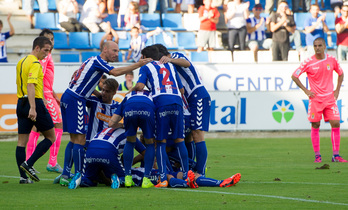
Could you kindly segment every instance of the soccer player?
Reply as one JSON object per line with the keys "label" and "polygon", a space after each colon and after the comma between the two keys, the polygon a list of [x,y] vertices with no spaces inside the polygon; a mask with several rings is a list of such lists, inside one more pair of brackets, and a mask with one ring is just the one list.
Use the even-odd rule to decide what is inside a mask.
{"label": "soccer player", "polygon": [[[135,91],[144,90],[145,84],[152,94],[154,103],[156,108],[156,135],[157,147],[156,154],[157,162],[160,174],[160,183],[155,187],[167,187],[168,183],[166,173],[166,161],[165,157],[166,141],[170,129],[183,161],[183,176],[186,180],[188,169],[188,157],[187,150],[184,143],[184,135],[182,98],[181,97],[184,92],[183,86],[174,66],[170,63],[163,64],[158,61],[153,61],[140,69],[138,82],[134,88]],[[155,60],[159,60],[160,56],[158,49],[153,46],[148,46],[141,51],[144,58],[151,58]]]}
{"label": "soccer player", "polygon": [[[33,183],[28,178],[26,174],[35,181],[40,181],[39,177],[35,174],[35,170],[33,167],[34,163],[49,149],[56,139],[53,122],[43,102],[43,74],[42,67],[39,61],[45,58],[49,53],[52,47],[51,41],[46,37],[38,37],[34,40],[31,54],[21,59],[18,63],[16,69],[16,74],[17,94],[18,100],[17,104],[18,132],[18,141],[16,151],[16,159],[20,174],[20,184]],[[29,138],[30,131],[34,125],[45,137],[38,145],[31,157],[26,161],[26,155],[25,148]]]}
{"label": "soccer player", "polygon": [[65,157],[63,175],[70,177],[69,162],[73,159],[75,167],[75,178],[78,183],[81,179],[81,172],[83,163],[84,151],[84,147],[86,140],[86,132],[87,132],[85,124],[87,119],[86,106],[86,100],[92,93],[104,73],[113,75],[114,76],[119,76],[136,69],[151,61],[153,59],[142,59],[131,65],[123,67],[115,68],[108,64],[108,62],[114,62],[117,58],[119,49],[117,43],[108,40],[102,47],[100,55],[89,58],[81,65],[73,79],[71,81],[67,89],[62,96],[61,101],[61,109],[63,121],[63,130],[70,134],[70,141],[67,145],[65,152]]}
{"label": "soccer player", "polygon": [[[210,95],[202,83],[201,78],[197,70],[189,60],[182,54],[177,52],[172,54],[168,52],[167,48],[160,44],[155,45],[159,50],[159,52],[166,56],[161,58],[160,62],[165,63],[169,61],[175,64],[178,73],[183,85],[185,91],[184,95],[187,100],[191,114],[191,126],[194,145],[192,141],[187,142],[187,146],[190,158],[194,160],[194,147],[196,151],[197,173],[198,173],[204,176],[205,172],[207,157],[208,156],[207,149],[204,138],[204,132],[209,130],[210,107],[211,101]],[[188,65],[184,63],[177,64],[172,61],[175,60],[184,60],[188,61]]]}
{"label": "soccer player", "polygon": [[[46,59],[40,60],[43,70],[44,77],[43,80],[44,98],[46,102],[46,107],[53,121],[55,129],[56,140],[50,148],[50,155],[46,170],[52,172],[62,173],[63,170],[57,161],[57,157],[59,150],[61,142],[61,138],[63,131],[62,121],[60,113],[60,108],[59,106],[60,100],[56,94],[53,89],[54,75],[54,65],[51,53],[53,47],[52,48]],[[40,135],[35,126],[34,126],[30,134],[29,139],[27,146],[26,160],[28,160],[34,151],[36,147],[38,139]],[[49,38],[53,46],[54,44],[54,35],[52,31],[48,29],[43,29],[39,35]]]}
{"label": "soccer player", "polygon": [[149,188],[154,186],[149,179],[152,168],[154,163],[155,153],[154,139],[155,125],[155,106],[153,102],[151,92],[143,90],[144,91],[133,91],[126,95],[124,99],[116,110],[113,116],[110,121],[109,126],[112,127],[116,123],[120,121],[123,116],[124,118],[124,125],[126,132],[127,140],[126,144],[124,148],[124,153],[123,157],[126,177],[125,178],[125,186],[130,187],[135,184],[132,182],[131,168],[133,161],[134,153],[134,149],[136,142],[136,136],[138,127],[140,127],[143,132],[145,143],[146,148],[146,152],[144,158],[144,166],[145,170],[143,179],[142,188]]}
{"label": "soccer player", "polygon": [[[313,147],[315,154],[315,162],[321,162],[319,129],[321,120],[323,115],[326,122],[328,121],[332,128],[331,133],[331,137],[333,152],[332,162],[348,162],[348,161],[343,159],[339,154],[340,142],[340,114],[336,103],[344,77],[343,71],[336,59],[332,56],[325,53],[326,45],[324,38],[316,38],[313,43],[315,54],[301,63],[300,67],[296,69],[292,76],[293,81],[299,86],[309,98],[308,116],[307,116],[312,125],[311,132],[311,138]],[[303,73],[307,73],[307,75],[311,89],[309,90],[305,87],[299,79],[299,76]],[[333,76],[333,71],[335,71],[338,75],[337,87],[334,91]]]}

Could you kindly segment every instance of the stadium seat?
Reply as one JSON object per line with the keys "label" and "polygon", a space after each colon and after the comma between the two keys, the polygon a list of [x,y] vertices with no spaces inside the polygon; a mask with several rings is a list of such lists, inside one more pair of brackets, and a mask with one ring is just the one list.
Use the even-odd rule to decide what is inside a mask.
{"label": "stadium seat", "polygon": [[198,13],[194,13],[190,14],[189,13],[185,13],[183,17],[184,28],[188,31],[198,31],[200,26],[199,15]]}
{"label": "stadium seat", "polygon": [[184,49],[188,50],[193,49],[197,49],[197,47],[195,39],[195,34],[192,32],[178,32],[176,38],[177,38],[178,48],[180,49]]}
{"label": "stadium seat", "polygon": [[69,45],[71,48],[80,49],[90,49],[92,48],[90,44],[89,37],[89,33],[87,32],[70,32],[69,35]]}
{"label": "stadium seat", "polygon": [[252,51],[248,50],[244,51],[233,51],[233,62],[236,63],[255,63],[254,57],[254,53]]}
{"label": "stadium seat", "polygon": [[61,51],[60,54],[60,62],[80,62],[80,53],[77,51]]}
{"label": "stadium seat", "polygon": [[182,17],[180,13],[163,13],[162,15],[163,27],[166,28],[173,30],[186,30],[183,27],[182,21]]}
{"label": "stadium seat", "polygon": [[326,22],[329,29],[330,30],[335,30],[335,17],[333,12],[329,13],[326,13]]}
{"label": "stadium seat", "polygon": [[194,51],[191,51],[190,54],[190,58],[192,62],[209,62],[209,56],[207,51],[198,52]]}
{"label": "stadium seat", "polygon": [[299,62],[299,55],[297,51],[295,50],[290,50],[288,56],[288,61],[291,62]]}
{"label": "stadium seat", "polygon": [[66,33],[64,32],[54,32],[54,49],[70,49],[70,48],[68,44],[68,37]]}
{"label": "stadium seat", "polygon": [[272,52],[268,50],[263,51],[259,50],[258,53],[258,63],[271,63],[272,61]]}
{"label": "stadium seat", "polygon": [[153,36],[149,38],[148,38],[146,42],[146,46],[149,46],[154,44],[155,43],[154,40],[154,36]]}
{"label": "stadium seat", "polygon": [[91,40],[90,38],[91,42],[91,47],[96,49],[100,49],[100,42],[105,33],[103,32],[99,32],[97,33],[90,33],[91,37],[90,36]]}
{"label": "stadium seat", "polygon": [[35,23],[35,28],[38,29],[42,29],[47,28],[53,30],[59,30],[58,26],[56,25],[55,14],[53,13],[42,13],[44,14],[38,13],[34,13]]}
{"label": "stadium seat", "polygon": [[141,25],[145,27],[149,30],[153,30],[157,28],[155,27],[161,27],[160,22],[160,15],[157,13],[151,14],[145,13],[141,13],[140,15]]}
{"label": "stadium seat", "polygon": [[215,63],[232,63],[232,56],[231,51],[210,51],[209,54],[210,62]]}
{"label": "stadium seat", "polygon": [[107,22],[109,21],[111,25],[112,28],[115,29],[120,29],[118,28],[117,19],[117,14],[108,14],[108,16],[102,20],[104,21],[102,22]]}
{"label": "stadium seat", "polygon": [[294,18],[296,25],[296,29],[299,30],[304,30],[304,21],[309,17],[311,17],[311,14],[309,13],[294,13]]}
{"label": "stadium seat", "polygon": [[325,42],[327,43],[327,49],[337,49],[337,36],[336,32],[331,32],[330,38],[328,38],[328,34],[326,32],[324,35]]}
{"label": "stadium seat", "polygon": [[126,33],[126,35],[125,39],[122,39],[120,36],[119,43],[119,49],[122,50],[128,50],[130,46],[130,42],[131,38],[129,33]]}
{"label": "stadium seat", "polygon": [[177,45],[174,42],[173,34],[169,32],[163,32],[159,34],[154,36],[154,43],[159,44],[161,44],[165,46],[169,49],[177,49]]}
{"label": "stadium seat", "polygon": [[87,60],[87,59],[93,56],[96,56],[100,54],[100,52],[98,51],[85,51],[81,52],[82,63],[83,62]]}
{"label": "stadium seat", "polygon": [[118,57],[118,62],[123,62],[124,58],[123,60],[123,53],[120,51],[119,50]]}

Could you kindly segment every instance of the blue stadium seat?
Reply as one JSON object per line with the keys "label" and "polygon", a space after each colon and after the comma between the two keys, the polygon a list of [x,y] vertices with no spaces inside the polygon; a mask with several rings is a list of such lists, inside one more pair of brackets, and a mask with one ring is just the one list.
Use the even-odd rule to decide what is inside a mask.
{"label": "blue stadium seat", "polygon": [[197,49],[197,47],[195,39],[195,34],[192,32],[178,32],[176,37],[177,37],[178,44],[178,48],[181,49],[188,49],[186,50],[193,49]]}
{"label": "blue stadium seat", "polygon": [[107,22],[109,21],[111,25],[112,28],[114,29],[118,29],[117,18],[117,14],[108,14],[108,16],[102,20],[104,21],[102,22]]}
{"label": "blue stadium seat", "polygon": [[296,29],[299,30],[304,30],[304,22],[307,18],[311,17],[311,14],[309,13],[294,13],[294,18],[296,25]]}
{"label": "blue stadium seat", "polygon": [[91,43],[91,47],[96,49],[100,49],[100,42],[105,33],[103,32],[99,32],[97,33],[90,33],[91,37],[90,36]]}
{"label": "blue stadium seat", "polygon": [[326,22],[329,29],[330,30],[335,30],[335,18],[334,13],[330,12],[332,13],[326,13]]}
{"label": "blue stadium seat", "polygon": [[90,44],[89,37],[89,33],[87,32],[70,32],[69,35],[69,45],[71,48],[80,49],[92,49],[91,45]]}
{"label": "blue stadium seat", "polygon": [[328,37],[327,33],[324,34],[324,38],[327,44],[327,49],[337,49],[337,33],[335,32],[331,32],[331,43],[328,42]]}
{"label": "blue stadium seat", "polygon": [[161,44],[165,46],[169,49],[177,49],[177,45],[174,43],[173,34],[169,32],[163,32],[159,34],[154,36],[154,43],[159,44]]}
{"label": "blue stadium seat", "polygon": [[82,62],[86,61],[87,59],[93,56],[96,56],[100,54],[100,52],[98,51],[83,51],[82,50],[81,55]]}
{"label": "blue stadium seat", "polygon": [[146,46],[149,46],[154,44],[155,43],[154,40],[154,36],[153,36],[149,38],[148,38],[146,42]]}
{"label": "blue stadium seat", "polygon": [[119,50],[118,57],[118,62],[123,62],[124,58],[123,60],[123,53],[120,51]]}
{"label": "blue stadium seat", "polygon": [[77,51],[61,51],[60,54],[60,62],[80,62],[80,53]]}
{"label": "blue stadium seat", "polygon": [[180,13],[163,13],[162,15],[163,27],[166,28],[173,30],[185,30],[182,23],[182,17]]}
{"label": "blue stadium seat", "polygon": [[191,51],[190,54],[190,58],[192,62],[209,62],[209,56],[207,51],[198,52],[194,51]]}
{"label": "blue stadium seat", "polygon": [[153,30],[157,27],[161,27],[160,22],[160,15],[157,13],[151,14],[145,13],[141,13],[140,15],[141,25],[145,27],[149,30]]}
{"label": "blue stadium seat", "polygon": [[64,32],[54,32],[54,49],[70,49],[68,42],[68,37],[66,33]]}
{"label": "blue stadium seat", "polygon": [[42,13],[44,14],[38,13],[34,13],[35,21],[35,28],[38,29],[42,29],[47,28],[53,30],[59,30],[59,29],[56,24],[55,15],[54,13]]}
{"label": "blue stadium seat", "polygon": [[129,33],[127,33],[126,38],[127,39],[121,39],[120,37],[119,42],[119,49],[122,50],[128,50],[130,45],[130,42],[131,38]]}

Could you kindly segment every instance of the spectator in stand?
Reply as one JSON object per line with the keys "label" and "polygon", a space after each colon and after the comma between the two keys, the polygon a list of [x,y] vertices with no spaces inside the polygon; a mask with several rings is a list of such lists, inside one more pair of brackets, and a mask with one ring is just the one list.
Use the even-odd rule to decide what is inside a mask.
{"label": "spectator in stand", "polygon": [[101,0],[100,5],[99,3],[99,8],[101,13],[104,13],[107,8],[107,13],[110,14],[114,14],[115,12],[114,3],[116,2],[113,0]]}
{"label": "spectator in stand", "polygon": [[[148,0],[148,12],[149,14],[153,14],[156,11],[158,0]],[[167,13],[168,3],[168,1],[166,0],[159,0],[160,6],[160,13]]]}
{"label": "spectator in stand", "polygon": [[7,21],[10,28],[10,31],[3,33],[1,32],[3,28],[3,23],[0,19],[0,62],[8,62],[7,57],[6,40],[15,34],[14,28],[10,20],[12,14],[8,12]]}
{"label": "spectator in stand", "polygon": [[228,42],[229,48],[233,53],[234,49],[234,45],[236,44],[237,36],[239,39],[239,46],[240,50],[245,50],[245,43],[247,32],[246,23],[246,19],[248,19],[249,15],[249,10],[250,2],[246,1],[248,2],[243,3],[242,0],[235,0],[233,1],[228,3],[227,8],[226,16],[225,16],[227,24],[228,30]]}
{"label": "spectator in stand", "polygon": [[[188,9],[188,13],[194,13],[195,5],[195,0],[175,0],[172,1],[176,3],[175,10],[176,13],[181,13],[181,5],[183,1],[185,1],[185,2],[187,5]],[[228,0],[224,0],[226,1]]]}
{"label": "spectator in stand", "polygon": [[134,73],[132,72],[130,72],[125,74],[125,81],[119,85],[118,90],[121,91],[128,91],[132,89],[136,84],[137,83],[133,81],[134,77]]}
{"label": "spectator in stand", "polygon": [[77,19],[77,15],[79,11],[78,6],[78,4],[76,0],[61,0],[58,5],[59,19],[59,23],[62,28],[69,32],[80,32],[82,31],[82,27],[81,25]]}
{"label": "spectator in stand", "polygon": [[[299,55],[299,58],[302,54],[303,51],[304,53],[304,48],[302,46],[301,38],[301,34],[299,30],[295,30],[292,34],[292,32],[288,33],[290,34],[289,38],[289,42],[291,43],[293,42],[295,46],[295,48]],[[286,10],[286,14],[293,17],[293,13],[288,7]]]}
{"label": "spectator in stand", "polygon": [[279,0],[266,0],[265,7],[265,13],[267,13],[271,15],[274,13],[274,8],[278,7],[277,6],[277,2],[278,3],[281,1]]}
{"label": "spectator in stand", "polygon": [[330,5],[332,9],[334,12],[335,18],[337,18],[339,16],[341,8],[343,5],[343,0],[330,0]]}
{"label": "spectator in stand", "polygon": [[[34,27],[34,22],[33,18],[34,14],[34,4],[35,0],[24,0],[23,3],[23,9],[26,13],[29,19],[31,26],[32,30]],[[47,13],[48,11],[48,0],[36,0],[38,1],[40,13]]]}
{"label": "spectator in stand", "polygon": [[273,61],[287,61],[288,59],[288,53],[290,49],[290,45],[289,36],[290,32],[293,33],[295,32],[296,26],[293,16],[287,15],[286,12],[287,8],[288,10],[288,5],[286,1],[280,1],[279,4],[277,12],[271,16],[270,27],[271,32],[273,33],[272,40],[273,41],[272,46],[272,53]]}
{"label": "spectator in stand", "polygon": [[227,10],[227,5],[230,0],[213,0],[212,3],[213,6],[217,8],[221,6],[223,7],[223,12],[225,13]]}
{"label": "spectator in stand", "polygon": [[347,31],[348,25],[348,5],[343,5],[341,11],[341,17],[336,18],[335,23],[335,29],[337,33],[337,55],[338,61],[342,61],[346,60],[348,49],[348,29]]}
{"label": "spectator in stand", "polygon": [[329,30],[325,18],[326,20],[326,14],[324,13],[321,15],[319,15],[320,9],[318,4],[312,4],[310,8],[311,17],[309,17],[305,20],[304,21],[304,25],[305,29],[304,30],[306,34],[306,39],[307,53],[306,57],[309,57],[315,54],[314,48],[313,47],[313,43],[316,38],[320,37],[324,38],[324,32],[328,32]]}
{"label": "spectator in stand", "polygon": [[80,23],[81,23],[92,33],[96,33],[105,30],[105,27],[107,27],[105,22],[102,22],[102,19],[106,18],[108,14],[104,14],[99,11],[99,8],[100,0],[86,0],[86,1],[81,12]]}
{"label": "spectator in stand", "polygon": [[296,0],[292,0],[292,11],[295,13],[300,12],[300,2],[302,1],[302,11],[304,12],[308,12],[310,10],[311,0]]}
{"label": "spectator in stand", "polygon": [[247,40],[248,40],[247,44],[250,50],[254,52],[254,59],[256,63],[258,60],[257,53],[260,48],[263,49],[270,49],[272,44],[272,39],[268,38],[266,38],[266,31],[270,29],[269,28],[270,18],[261,17],[260,15],[263,9],[262,5],[260,4],[256,4],[252,10],[254,15],[253,17],[249,17],[247,20],[247,26],[246,24],[248,34],[247,36]]}
{"label": "spectator in stand", "polygon": [[102,49],[102,44],[103,46],[104,42],[109,41],[113,41],[118,44],[119,42],[119,37],[117,33],[111,26],[110,22],[107,22],[107,28],[106,28],[104,36],[101,38],[100,45],[100,49]]}
{"label": "spectator in stand", "polygon": [[215,46],[215,44],[216,24],[218,23],[220,14],[216,8],[211,6],[212,0],[204,0],[204,6],[200,6],[198,10],[200,23],[200,29],[198,32],[197,39],[197,43],[198,47],[197,52],[202,52],[206,44],[208,44],[208,50],[212,50]]}
{"label": "spectator in stand", "polygon": [[134,27],[136,27],[140,28],[140,21],[139,4],[137,2],[133,1],[129,3],[128,9],[124,17],[124,20],[126,25],[126,29],[130,29]]}

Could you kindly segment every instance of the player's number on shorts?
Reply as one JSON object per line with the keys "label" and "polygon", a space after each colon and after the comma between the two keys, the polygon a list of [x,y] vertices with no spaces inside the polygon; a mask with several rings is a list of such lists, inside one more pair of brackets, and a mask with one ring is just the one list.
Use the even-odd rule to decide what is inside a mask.
{"label": "player's number on shorts", "polygon": [[160,74],[164,74],[163,80],[162,81],[162,85],[173,85],[173,82],[169,80],[170,72],[169,70],[165,68],[161,68],[160,70]]}

